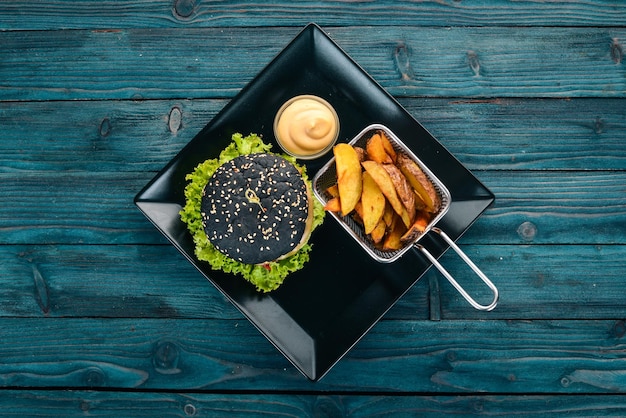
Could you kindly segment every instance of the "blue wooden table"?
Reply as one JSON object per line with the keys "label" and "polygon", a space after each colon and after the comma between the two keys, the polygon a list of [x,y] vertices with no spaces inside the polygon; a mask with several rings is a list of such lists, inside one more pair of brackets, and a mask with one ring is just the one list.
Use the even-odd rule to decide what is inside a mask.
{"label": "blue wooden table", "polygon": [[[507,1],[256,2],[160,1],[17,1],[0,3],[0,415],[39,416],[218,416],[231,415],[308,416],[452,415],[459,414],[563,416],[626,415],[626,309],[626,13],[626,5],[619,0]],[[307,23],[314,21],[496,195],[496,201],[458,242],[500,289],[500,303],[493,312],[479,312],[470,307],[435,269],[431,269],[319,383],[306,380],[133,206],[133,196],[204,127]],[[448,253],[441,260],[462,278],[465,266]],[[478,294],[482,288],[469,279],[464,285]]]}

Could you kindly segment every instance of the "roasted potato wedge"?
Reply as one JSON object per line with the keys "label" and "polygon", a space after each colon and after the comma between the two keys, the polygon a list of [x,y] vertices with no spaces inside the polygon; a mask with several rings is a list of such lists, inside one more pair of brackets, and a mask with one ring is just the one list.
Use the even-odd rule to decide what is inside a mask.
{"label": "roasted potato wedge", "polygon": [[414,219],[416,214],[415,195],[413,188],[409,183],[399,168],[392,164],[383,164],[383,168],[387,171],[392,181],[398,196],[404,205],[405,209],[406,209],[409,220],[408,224],[410,225]]}
{"label": "roasted potato wedge", "polygon": [[360,200],[362,191],[362,170],[358,155],[354,148],[348,144],[341,143],[334,146],[333,150],[335,158],[339,196],[341,204],[341,212],[343,216],[347,215],[353,211],[358,201]]}
{"label": "roasted potato wedge", "polygon": [[391,205],[388,201],[386,201],[385,210],[383,215],[383,219],[387,227],[391,227],[393,219],[395,212]]}
{"label": "roasted potato wedge", "polygon": [[334,197],[329,200],[325,203],[324,209],[325,211],[336,212],[340,212],[341,210],[341,205],[339,197]]}
{"label": "roasted potato wedge", "polygon": [[327,193],[328,193],[332,196],[330,197],[338,197],[339,195],[338,186],[339,185],[335,184],[326,189]]}
{"label": "roasted potato wedge", "polygon": [[383,241],[383,251],[393,251],[402,248],[403,243],[401,241],[401,237],[405,234],[406,228],[401,220],[397,220],[395,221],[391,230],[385,237]]}
{"label": "roasted potato wedge", "polygon": [[409,228],[402,236],[399,240],[404,244],[409,243],[416,239],[420,235],[424,232],[429,223],[430,217],[427,213],[423,212],[419,212],[413,224]]}
{"label": "roasted potato wedge", "polygon": [[426,206],[420,195],[413,188],[413,192],[415,197],[415,203],[416,211],[419,211],[426,210]]}
{"label": "roasted potato wedge", "polygon": [[385,133],[381,131],[380,134],[382,144],[384,149],[391,159],[393,163],[395,163],[397,159],[397,154],[390,141]]}
{"label": "roasted potato wedge", "polygon": [[385,235],[387,229],[387,225],[385,224],[384,220],[381,219],[377,224],[370,234],[370,236],[374,243],[377,244],[381,242]]}
{"label": "roasted potato wedge", "polygon": [[382,165],[374,161],[369,160],[361,163],[365,170],[369,173],[391,205],[396,213],[403,214],[404,206],[397,194],[392,180],[387,172]]}
{"label": "roasted potato wedge", "polygon": [[411,225],[412,221],[412,220],[406,208],[403,208],[403,210],[401,214],[399,215],[404,224],[407,228]]}
{"label": "roasted potato wedge", "polygon": [[365,161],[367,156],[366,152],[363,148],[354,146],[354,148],[356,152],[360,162]]}
{"label": "roasted potato wedge", "polygon": [[363,213],[362,217],[366,234],[370,234],[381,220],[385,210],[386,200],[377,183],[376,183],[368,172],[362,173],[363,187],[361,199]]}
{"label": "roasted potato wedge", "polygon": [[366,147],[367,158],[380,164],[388,164],[393,163],[393,161],[386,151],[384,147],[381,135],[378,132],[371,137],[367,140]]}
{"label": "roasted potato wedge", "polygon": [[408,157],[398,153],[397,163],[399,168],[411,185],[420,196],[426,206],[426,211],[433,213],[439,210],[441,202],[433,185],[417,164]]}
{"label": "roasted potato wedge", "polygon": [[355,210],[354,208],[355,215],[357,215],[360,219],[362,223],[363,217],[363,206],[361,201],[359,201],[355,206]]}

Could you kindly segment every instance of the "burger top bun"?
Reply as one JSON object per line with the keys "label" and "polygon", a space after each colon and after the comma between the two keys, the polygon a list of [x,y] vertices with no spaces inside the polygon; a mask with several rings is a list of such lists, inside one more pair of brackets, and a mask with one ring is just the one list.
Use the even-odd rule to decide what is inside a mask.
{"label": "burger top bun", "polygon": [[201,216],[205,233],[213,246],[228,257],[246,264],[261,264],[282,259],[298,251],[307,241],[311,230],[313,215],[311,193],[297,168],[287,160],[274,154],[260,153],[237,157],[221,165],[215,172],[205,187],[201,204]]}

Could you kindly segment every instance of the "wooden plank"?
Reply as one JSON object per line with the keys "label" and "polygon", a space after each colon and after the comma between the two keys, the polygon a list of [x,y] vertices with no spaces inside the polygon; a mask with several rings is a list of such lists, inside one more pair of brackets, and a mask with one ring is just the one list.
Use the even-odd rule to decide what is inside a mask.
{"label": "wooden plank", "polygon": [[136,194],[152,177],[154,173],[116,173],[96,172],[88,175],[73,172],[55,173],[38,173],[20,174],[16,173],[0,175],[0,194],[4,202],[0,210],[0,231],[3,236],[3,243],[17,242],[22,243],[66,243],[85,244],[99,242],[106,242],[110,244],[123,244],[141,241],[160,244],[167,242],[135,207],[133,199]]}
{"label": "wooden plank", "polygon": [[[401,104],[471,170],[577,170],[626,170],[626,99],[497,99],[484,101],[467,99],[400,98]],[[0,172],[57,171],[112,171],[119,172],[158,171],[218,113],[228,101],[216,99],[212,100],[136,101],[118,101],[112,106],[110,101],[76,102],[0,102],[0,125],[7,140],[0,141]]]}
{"label": "wooden plank", "polygon": [[[626,195],[621,192],[626,181],[626,171],[583,172],[579,171],[550,172],[536,171],[509,172],[505,171],[482,171],[475,174],[496,194],[496,202],[472,227],[465,238],[467,244],[626,244]],[[0,208],[0,230],[5,244],[148,244],[152,243],[163,244],[165,240],[134,206],[133,197],[152,177],[155,173],[71,172],[30,172],[26,173],[0,173],[0,195],[4,201]]]}
{"label": "wooden plank", "polygon": [[[148,246],[120,245],[47,245],[12,246],[2,245],[0,249],[0,310],[0,316],[17,317],[74,317],[127,318],[244,319],[243,315],[171,245]],[[416,285],[415,295],[411,299],[411,319],[428,319],[428,311],[425,293],[427,283]],[[243,280],[234,276],[233,280]]]}
{"label": "wooden plank", "polygon": [[55,2],[47,0],[34,3],[25,1],[3,2],[0,8],[0,29],[21,30],[36,30],[64,28],[70,29],[124,27],[219,27],[242,26],[302,26],[313,20],[325,26],[364,24],[376,26],[387,26],[391,23],[399,25],[442,26],[456,25],[461,26],[614,26],[626,24],[626,10],[623,4],[614,0],[568,1],[512,3],[504,0],[466,3],[456,2],[437,2],[381,1],[373,3],[329,1],[277,2],[258,2],[254,4],[240,1],[218,2],[188,2],[184,1],[160,2],[151,0],[135,1],[119,1],[110,4],[94,1],[73,1]]}
{"label": "wooden plank", "polygon": [[[0,60],[1,100],[135,99],[233,97],[299,32],[294,28],[207,28],[203,29],[145,29],[30,31],[0,31]],[[374,27],[329,28],[332,38],[393,95],[400,97],[624,97],[626,91],[620,41],[626,37],[624,28],[488,28],[466,27],[444,28],[396,26]]]}
{"label": "wooden plank", "polygon": [[0,366],[0,385],[4,387],[73,388],[131,388],[144,390],[243,391],[322,391],[382,393],[452,393],[535,394],[622,393],[625,388],[626,357],[623,350],[624,320],[518,321],[383,321],[377,325],[318,383],[310,382],[300,375],[252,325],[243,321],[227,320],[69,319],[0,318],[0,327],[3,331],[2,362]]}
{"label": "wooden plank", "polygon": [[[171,246],[131,245],[2,245],[0,252],[0,317],[21,317],[25,318],[58,317],[222,319],[243,319],[242,315]],[[493,281],[500,291],[500,303],[494,311],[486,313],[473,310],[435,269],[431,269],[385,316],[384,320],[467,319],[605,319],[620,318],[626,307],[623,297],[623,275],[626,270],[625,249],[623,245],[467,245],[461,239],[460,246]],[[440,260],[471,294],[484,303],[490,300],[490,295],[484,286],[454,254],[448,253]],[[436,298],[437,304],[431,306],[431,297]]]}
{"label": "wooden plank", "polygon": [[64,246],[0,246],[0,281],[3,291],[0,295],[0,316],[29,317],[58,317],[195,318],[243,319],[242,315],[172,246],[92,245],[68,245]]}
{"label": "wooden plank", "polygon": [[481,172],[477,174],[496,195],[496,202],[475,225],[469,242],[476,242],[476,237],[481,235],[488,236],[489,243],[566,244],[616,244],[625,242],[622,237],[626,236],[626,194],[619,191],[624,188],[613,182],[626,174],[622,172],[536,172]]}
{"label": "wooden plank", "polygon": [[626,142],[623,137],[626,130],[626,101],[619,99],[559,99],[555,100],[501,99],[478,100],[470,99],[417,99],[400,98],[401,104],[471,170],[626,170]]}
{"label": "wooden plank", "polygon": [[555,417],[589,416],[622,417],[626,412],[626,401],[622,395],[555,395],[456,395],[449,396],[388,394],[371,396],[328,393],[319,394],[231,393],[217,394],[203,393],[92,391],[78,390],[31,390],[27,391],[3,390],[0,397],[0,406],[6,416],[37,416],[70,418],[91,415],[126,417],[183,416],[221,416],[225,414],[229,417],[274,416],[314,417],[318,416],[365,417],[392,414],[399,417],[410,416],[448,417],[452,415],[471,416],[481,414],[497,417],[516,415],[523,411],[524,416]]}
{"label": "wooden plank", "polygon": [[0,141],[0,172],[51,171],[55,172],[74,171],[156,172],[164,167],[223,107],[228,101],[217,99],[216,100],[146,101],[97,101],[85,103],[80,101],[60,102],[0,102],[0,124],[7,140]]}
{"label": "wooden plank", "polygon": [[[486,313],[473,309],[448,282],[444,277],[433,269],[428,273],[437,279],[441,309],[441,319],[471,319],[482,320],[505,319],[602,319],[621,318],[626,306],[623,296],[623,279],[626,268],[624,261],[625,248],[620,245],[500,245],[494,246],[464,245],[462,239],[460,245],[466,253],[498,287],[500,298],[498,305],[494,311]],[[484,304],[491,302],[493,294],[453,252],[449,251],[439,260],[469,293]],[[411,319],[415,312],[412,305],[413,299],[419,292],[412,291],[389,313],[388,318]]]}

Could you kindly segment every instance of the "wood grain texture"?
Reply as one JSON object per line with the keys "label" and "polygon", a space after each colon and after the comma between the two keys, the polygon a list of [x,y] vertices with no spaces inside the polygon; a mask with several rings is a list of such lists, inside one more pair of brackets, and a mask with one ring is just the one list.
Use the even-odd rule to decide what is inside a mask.
{"label": "wood grain texture", "polygon": [[[622,265],[625,248],[621,246],[605,245],[588,246],[584,245],[534,245],[522,246],[462,246],[466,252],[490,277],[497,284],[501,298],[496,312],[491,315],[476,311],[469,306],[443,277],[436,275],[440,283],[441,319],[491,319],[499,318],[506,319],[523,318],[528,320],[558,318],[565,319],[622,318],[626,309],[626,303],[621,296],[626,280],[624,273],[626,266]],[[441,260],[470,293],[488,301],[490,297],[488,289],[449,251]]]}
{"label": "wood grain texture", "polygon": [[626,24],[626,9],[623,3],[613,0],[571,1],[556,1],[544,2],[539,0],[510,3],[504,0],[496,0],[473,2],[447,1],[432,1],[416,2],[391,0],[372,2],[319,1],[283,2],[258,1],[253,3],[238,1],[218,2],[173,0],[166,2],[147,0],[106,3],[91,1],[41,1],[34,3],[21,0],[3,3],[0,7],[0,29],[23,30],[39,30],[63,28],[71,29],[155,27],[303,26],[313,20],[324,26],[341,26],[359,24],[385,27],[391,23],[399,25],[448,26],[614,26]]}
{"label": "wood grain texture", "polygon": [[376,325],[322,381],[315,383],[305,380],[250,323],[238,320],[56,319],[0,318],[4,343],[0,351],[3,361],[0,365],[0,385],[8,388],[36,386],[40,388],[129,388],[198,391],[196,390],[315,391],[402,393],[428,392],[433,393],[535,394],[546,393],[619,393],[624,391],[626,362],[623,349],[624,324],[622,320],[520,321],[407,321],[383,321]]}
{"label": "wood grain texture", "polygon": [[135,242],[143,236],[153,243],[165,243],[166,240],[153,234],[155,230],[133,204],[133,197],[153,175],[149,173],[141,174],[92,173],[88,175],[68,171],[52,174],[43,172],[39,173],[1,175],[0,193],[4,203],[0,223],[0,229],[4,243],[9,243],[15,239],[22,243],[61,243],[88,244],[103,240],[110,244],[122,244]]}
{"label": "wood grain texture", "polygon": [[[43,318],[136,318],[223,319],[242,320],[243,316],[170,245],[87,245],[5,245],[0,247],[0,317]],[[497,309],[490,313],[479,312],[470,307],[441,275],[432,268],[385,316],[384,320],[424,320],[431,318],[440,320],[487,319],[519,320],[550,319],[608,319],[621,318],[626,308],[623,297],[625,263],[624,245],[467,245],[463,240],[459,243],[463,249],[498,286],[501,296]],[[441,261],[465,288],[478,299],[487,301],[490,295],[464,264],[451,252],[442,257]],[[430,298],[434,288],[439,305],[433,306]]]}
{"label": "wood grain texture", "polygon": [[27,317],[63,317],[188,318],[203,318],[240,319],[244,317],[216,289],[170,245],[143,246],[122,245],[118,246],[70,245],[66,246],[0,246],[0,281],[3,291],[0,295],[2,316]]}
{"label": "wood grain texture", "polygon": [[[0,31],[0,61],[0,100],[134,99],[233,97],[299,32],[293,28],[239,28],[207,29],[118,29],[111,31]],[[504,97],[624,97],[626,90],[623,62],[615,53],[619,40],[626,38],[626,31],[621,28],[477,28],[473,27],[429,28],[386,26],[385,30],[363,26],[346,28],[326,28],[332,38],[377,81],[395,97],[464,97],[481,98]]]}
{"label": "wood grain texture", "polygon": [[419,99],[401,98],[400,103],[441,142],[471,170],[624,170],[626,154],[624,135],[626,128],[626,101],[619,99],[506,99],[481,100],[467,99]]}
{"label": "wood grain texture", "polygon": [[75,171],[156,172],[164,167],[225,105],[227,100],[214,100],[150,101],[95,101],[86,103],[81,101],[55,102],[0,102],[0,125],[9,140],[0,141],[0,172],[10,172],[49,171],[54,172]]}
{"label": "wood grain texture", "polygon": [[[400,98],[401,104],[471,170],[626,170],[626,99],[501,99],[487,100],[426,98],[422,99]],[[0,102],[0,121],[5,139],[0,142],[0,172],[69,171],[156,172],[165,166],[229,101],[221,99],[163,101],[159,100],[131,101],[108,101],[76,102]]]}
{"label": "wood grain texture", "polygon": [[477,174],[491,189],[497,197],[495,204],[488,210],[472,232],[472,237],[487,236],[490,243],[565,244],[613,244],[624,243],[623,238],[626,234],[626,194],[620,192],[621,188],[615,181],[620,182],[624,172],[574,172],[484,172]]}
{"label": "wood grain texture", "polygon": [[621,395],[583,395],[579,396],[563,395],[550,396],[540,395],[501,395],[395,396],[391,394],[369,396],[331,393],[321,394],[226,394],[159,392],[140,392],[69,390],[50,391],[40,390],[22,391],[6,390],[0,402],[4,416],[73,417],[95,416],[138,417],[177,417],[181,416],[214,417],[222,416],[247,418],[253,416],[306,418],[311,417],[407,417],[422,416],[437,417],[486,415],[500,417],[515,415],[517,411],[524,410],[524,416],[555,417],[590,416],[622,417],[626,410],[626,402]]}
{"label": "wood grain texture", "polygon": [[[0,209],[0,230],[5,244],[164,244],[165,240],[134,206],[133,197],[152,177],[154,173],[70,172],[0,173],[0,194],[4,202]],[[516,172],[485,171],[476,173],[479,179],[496,194],[497,200],[468,232],[466,243],[496,244],[626,244],[626,195],[619,192],[626,181],[626,171],[577,172],[530,171]]]}
{"label": "wood grain texture", "polygon": [[[0,2],[0,323],[0,415],[5,416],[447,416],[626,416],[626,372],[624,302],[626,231],[626,76],[624,60],[626,4],[615,0],[345,1],[270,2],[151,0],[105,2],[69,0]],[[310,383],[209,283],[156,230],[132,204],[133,196],[309,22],[314,21],[496,194],[496,201],[458,242],[499,287],[501,298],[496,311],[485,313],[473,310],[441,275],[432,268],[319,383]],[[449,252],[440,259],[470,293],[481,299],[487,292],[456,256]]]}

